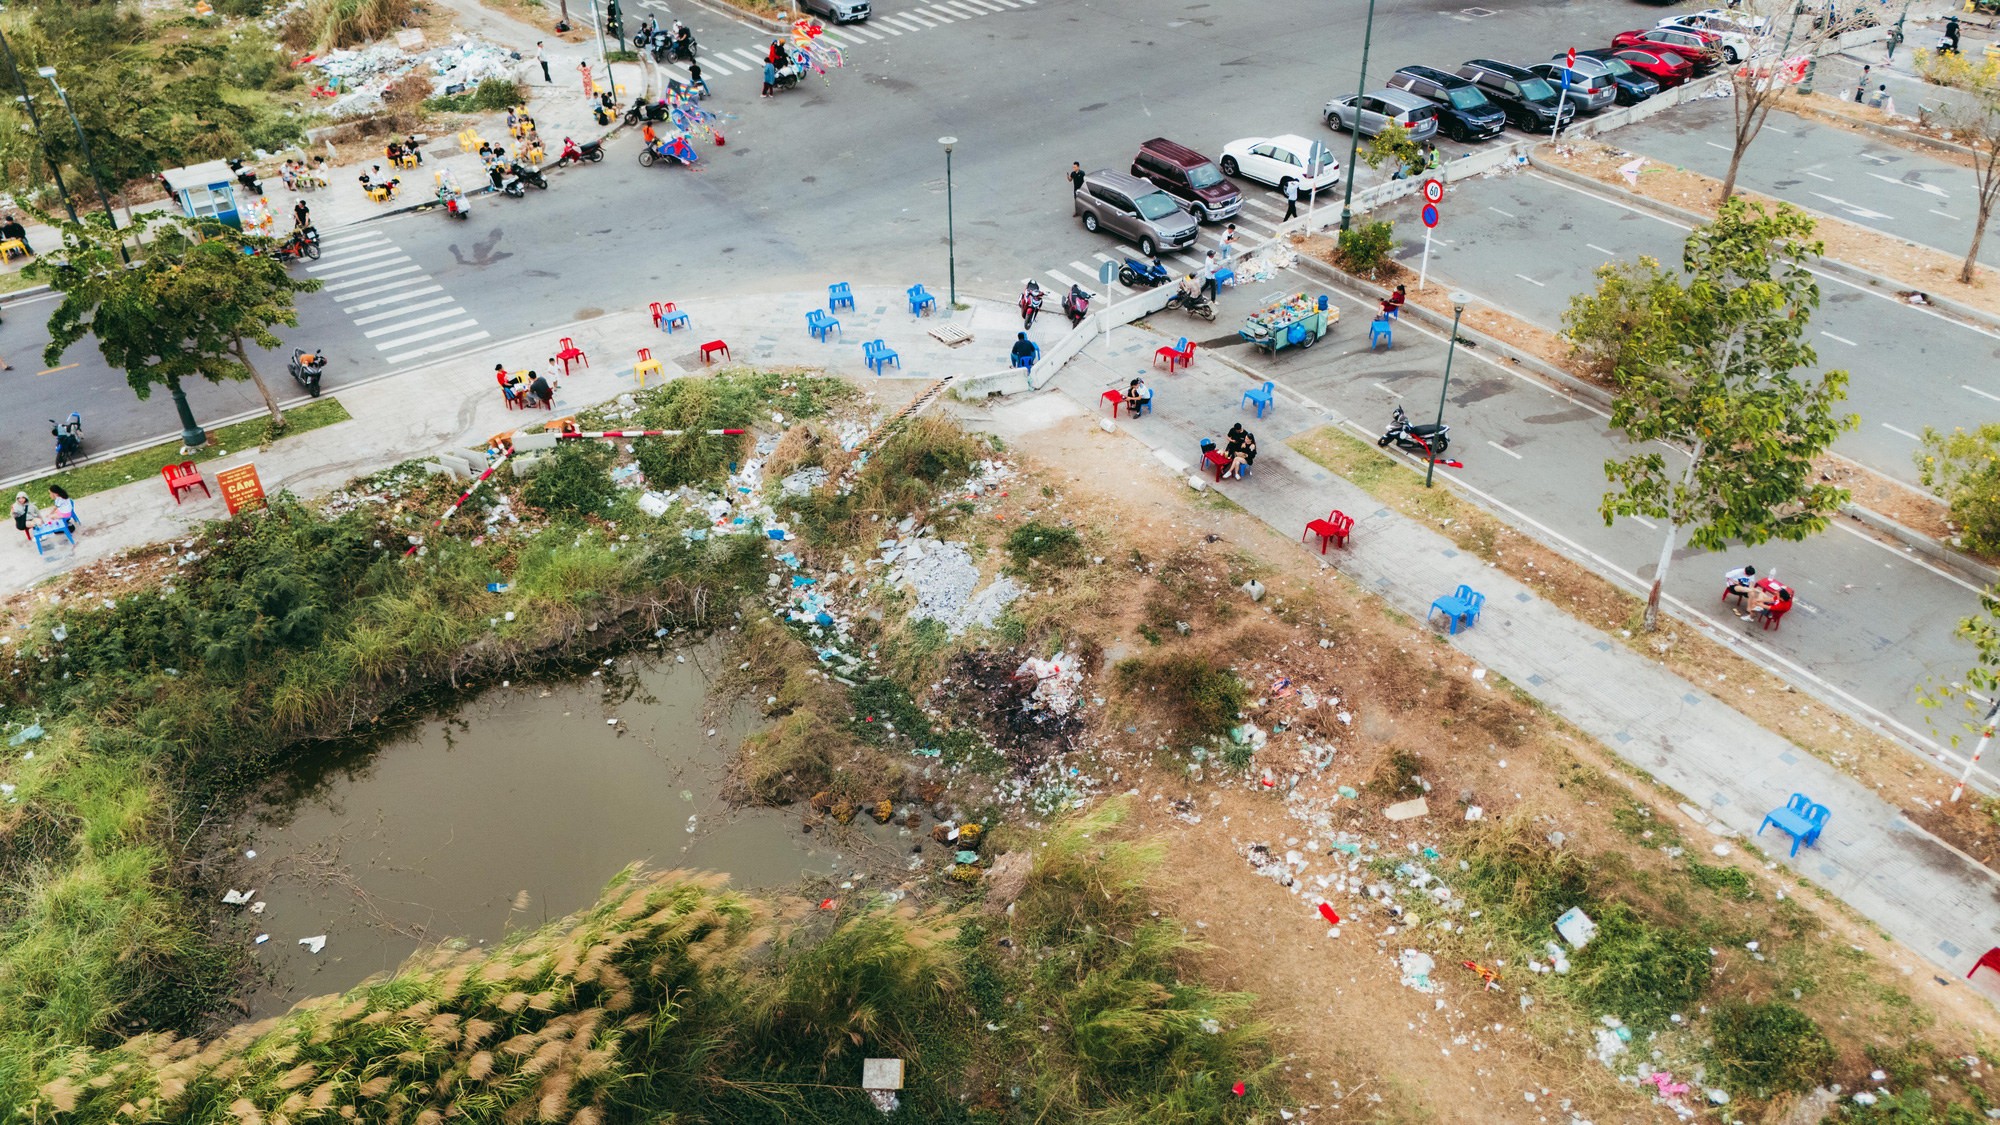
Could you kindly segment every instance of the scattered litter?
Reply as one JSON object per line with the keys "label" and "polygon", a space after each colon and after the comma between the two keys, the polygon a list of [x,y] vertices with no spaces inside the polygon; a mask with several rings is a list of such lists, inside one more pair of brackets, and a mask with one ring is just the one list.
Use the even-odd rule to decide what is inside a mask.
{"label": "scattered litter", "polygon": [[1435,966],[1434,960],[1428,955],[1414,949],[1405,949],[1399,957],[1398,963],[1403,975],[1401,983],[1419,992],[1432,993],[1439,990],[1439,986],[1430,980],[1429,974]]}
{"label": "scattered litter", "polygon": [[1595,936],[1597,929],[1595,922],[1579,908],[1572,907],[1559,916],[1554,925],[1558,933],[1575,948],[1582,948]]}
{"label": "scattered litter", "polygon": [[298,944],[307,947],[309,952],[317,954],[323,950],[327,940],[326,934],[317,936],[298,939]]}
{"label": "scattered litter", "polygon": [[270,935],[268,933],[257,935],[254,940],[254,944],[263,944],[269,940]]}
{"label": "scattered litter", "polygon": [[45,732],[38,722],[27,727],[10,737],[8,744],[11,747],[18,747],[26,742],[44,737]]}
{"label": "scattered litter", "polygon": [[223,903],[233,905],[238,905],[250,902],[255,894],[255,890],[239,892],[232,888],[226,891],[222,899]]}
{"label": "scattered litter", "polygon": [[1468,821],[1479,821],[1483,819],[1483,807],[1475,805],[1467,807],[1464,818]]}
{"label": "scattered litter", "polygon": [[1384,808],[1383,815],[1391,820],[1398,821],[1412,819],[1428,815],[1428,809],[1425,798],[1419,797],[1411,800],[1394,804]]}
{"label": "scattered litter", "polygon": [[1725,844],[1718,843],[1711,849],[1716,856],[1721,857],[1726,857],[1731,853],[1731,849]]}

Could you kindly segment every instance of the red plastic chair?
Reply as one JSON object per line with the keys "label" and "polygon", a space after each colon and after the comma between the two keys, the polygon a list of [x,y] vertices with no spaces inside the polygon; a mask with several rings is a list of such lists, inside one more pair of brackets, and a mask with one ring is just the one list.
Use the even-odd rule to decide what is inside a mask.
{"label": "red plastic chair", "polygon": [[1156,350],[1154,361],[1156,365],[1163,355],[1167,360],[1167,368],[1170,374],[1177,361],[1184,369],[1190,363],[1196,344],[1183,338],[1180,347],[1162,347]]}
{"label": "red plastic chair", "polygon": [[198,486],[203,490],[205,497],[213,497],[206,482],[191,460],[175,465],[163,466],[160,470],[178,506],[182,501],[182,494]]}
{"label": "red plastic chair", "polygon": [[1315,519],[1307,524],[1304,535],[1318,534],[1321,539],[1321,553],[1325,554],[1329,541],[1345,549],[1353,526],[1353,519],[1338,510],[1333,510],[1327,520]]}
{"label": "red plastic chair", "polygon": [[652,302],[649,307],[651,312],[652,320],[656,328],[663,328],[663,321],[667,311],[673,308],[672,303]]}
{"label": "red plastic chair", "polygon": [[1111,404],[1111,417],[1115,419],[1119,414],[1119,407],[1124,401],[1124,396],[1118,391],[1114,389],[1105,391],[1100,397],[1100,401],[1108,400]]}
{"label": "red plastic chair", "polygon": [[1778,629],[1781,620],[1790,610],[1793,606],[1793,601],[1788,597],[1762,610],[1761,615],[1762,629],[1766,631]]}
{"label": "red plastic chair", "polygon": [[715,340],[704,344],[699,349],[704,366],[709,365],[712,353],[719,351],[727,358],[731,358],[728,345],[723,340]]}
{"label": "red plastic chair", "polygon": [[515,385],[510,383],[501,386],[506,406],[508,410],[524,408],[521,397],[516,391]]}
{"label": "red plastic chair", "polygon": [[570,363],[579,362],[585,367],[589,366],[586,354],[580,349],[575,346],[572,338],[565,337],[559,340],[560,349],[554,359],[562,362],[565,377],[570,373]]}

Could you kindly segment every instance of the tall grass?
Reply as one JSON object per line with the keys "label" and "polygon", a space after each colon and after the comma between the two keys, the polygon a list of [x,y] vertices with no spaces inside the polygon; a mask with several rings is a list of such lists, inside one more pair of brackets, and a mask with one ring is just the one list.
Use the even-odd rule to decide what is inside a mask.
{"label": "tall grass", "polygon": [[305,5],[288,15],[283,32],[285,42],[294,48],[320,50],[349,47],[388,36],[400,27],[410,12],[409,0],[308,0]]}

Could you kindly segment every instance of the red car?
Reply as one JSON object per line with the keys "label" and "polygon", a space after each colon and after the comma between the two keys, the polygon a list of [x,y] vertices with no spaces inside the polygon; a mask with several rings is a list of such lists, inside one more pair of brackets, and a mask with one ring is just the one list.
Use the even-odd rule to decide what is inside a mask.
{"label": "red car", "polygon": [[1673,52],[1691,63],[1697,75],[1705,75],[1720,66],[1723,60],[1720,38],[1712,33],[1688,28],[1670,28],[1656,27],[1622,33],[1614,37],[1613,46],[1621,48],[1632,47],[1655,51],[1664,50]]}
{"label": "red car", "polygon": [[1628,47],[1612,52],[1613,57],[1620,59],[1639,72],[1656,81],[1663,90],[1684,84],[1693,77],[1694,69],[1692,64],[1671,50]]}

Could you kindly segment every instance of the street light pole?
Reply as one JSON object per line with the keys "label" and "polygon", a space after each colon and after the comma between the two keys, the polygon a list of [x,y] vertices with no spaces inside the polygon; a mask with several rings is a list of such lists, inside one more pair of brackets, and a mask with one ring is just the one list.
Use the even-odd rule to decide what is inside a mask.
{"label": "street light pole", "polygon": [[947,164],[947,197],[950,297],[949,301],[951,309],[955,310],[957,305],[955,291],[955,222],[953,214],[952,193],[951,155],[957,142],[957,137],[948,136],[940,138],[939,142],[944,148]]}
{"label": "street light pole", "polygon": [[1360,77],[1357,88],[1357,100],[1355,108],[1355,128],[1352,133],[1349,162],[1346,171],[1346,184],[1340,228],[1343,232],[1349,230],[1352,216],[1351,208],[1356,162],[1358,154],[1360,111],[1359,100],[1366,95],[1366,68],[1370,44],[1372,40],[1372,21],[1375,8],[1375,0],[1370,0],[1365,28]]}
{"label": "street light pole", "polygon": [[0,32],[0,54],[4,54],[8,69],[21,93],[19,99],[26,108],[45,159],[49,166],[67,212],[72,222],[79,221],[69,198],[57,164],[49,154],[43,141],[38,116],[24,81],[18,71],[11,50],[5,39],[4,34]]}
{"label": "street light pole", "polygon": [[[1446,398],[1448,394],[1450,370],[1457,340],[1457,332],[1464,307],[1471,298],[1466,292],[1460,291],[1450,294],[1454,305],[1454,318],[1451,339],[1448,346],[1447,361],[1441,390],[1437,424],[1442,427]],[[1427,467],[1425,484],[1426,488],[1431,488],[1437,457],[1434,453],[1429,459],[1430,463]]]}
{"label": "street light pole", "polygon": [[[68,100],[66,91],[56,80],[56,70],[52,67],[40,67],[37,73],[51,82],[71,119],[87,168],[100,197],[101,202],[113,231],[118,231],[117,220],[100,176],[96,168],[88,141]],[[121,236],[119,247],[122,260],[128,264],[131,260]]]}

